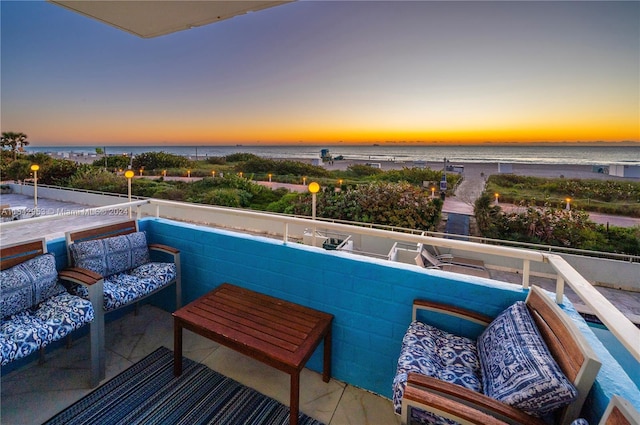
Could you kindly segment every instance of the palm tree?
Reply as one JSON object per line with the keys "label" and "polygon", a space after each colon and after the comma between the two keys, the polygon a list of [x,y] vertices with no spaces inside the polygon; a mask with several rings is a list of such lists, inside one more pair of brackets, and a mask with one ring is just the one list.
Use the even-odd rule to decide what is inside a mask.
{"label": "palm tree", "polygon": [[27,135],[21,132],[2,132],[1,143],[2,150],[3,149],[8,146],[14,154],[14,160],[18,159],[17,158],[17,150],[23,150],[24,147],[29,145],[29,142],[25,139],[27,139]]}

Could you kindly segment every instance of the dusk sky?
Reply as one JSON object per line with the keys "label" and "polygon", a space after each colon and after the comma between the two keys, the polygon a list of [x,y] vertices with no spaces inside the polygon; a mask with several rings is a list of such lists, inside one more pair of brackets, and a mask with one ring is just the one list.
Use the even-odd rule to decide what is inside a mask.
{"label": "dusk sky", "polygon": [[640,141],[640,2],[509,2],[299,1],[209,25],[151,39],[143,39],[43,1],[1,1],[1,130],[27,133],[31,145],[215,144],[346,143],[392,141],[455,142]]}

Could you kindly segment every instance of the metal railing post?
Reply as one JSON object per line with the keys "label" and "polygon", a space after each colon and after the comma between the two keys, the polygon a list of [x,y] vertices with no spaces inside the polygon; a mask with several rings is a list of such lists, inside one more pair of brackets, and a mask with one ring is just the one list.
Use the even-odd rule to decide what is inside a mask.
{"label": "metal railing post", "polygon": [[523,262],[523,271],[522,284],[523,288],[527,289],[529,288],[530,278],[530,260],[528,259],[524,259]]}
{"label": "metal railing post", "polygon": [[562,304],[564,291],[564,280],[562,276],[558,275],[556,281],[556,303],[558,304]]}

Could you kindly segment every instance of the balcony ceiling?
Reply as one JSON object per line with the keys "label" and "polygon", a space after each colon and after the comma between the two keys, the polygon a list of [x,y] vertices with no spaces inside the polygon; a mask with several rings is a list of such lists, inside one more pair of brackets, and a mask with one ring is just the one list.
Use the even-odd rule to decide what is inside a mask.
{"label": "balcony ceiling", "polygon": [[150,38],[213,23],[247,13],[264,9],[290,2],[290,1],[179,1],[148,0],[128,1],[117,0],[106,1],[48,0],[52,3],[108,24],[143,38]]}

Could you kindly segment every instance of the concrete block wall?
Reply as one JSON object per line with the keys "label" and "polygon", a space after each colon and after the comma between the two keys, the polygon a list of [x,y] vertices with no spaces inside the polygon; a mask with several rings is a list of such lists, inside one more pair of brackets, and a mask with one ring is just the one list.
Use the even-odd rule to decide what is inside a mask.
{"label": "concrete block wall", "polygon": [[[170,245],[180,249],[183,275],[183,291],[185,302],[190,302],[224,282],[228,282],[333,314],[333,376],[338,379],[391,398],[391,385],[403,335],[411,319],[412,303],[414,298],[434,299],[496,315],[510,304],[527,296],[520,287],[485,280],[478,285],[480,279],[462,276],[457,280],[441,277],[441,272],[419,269],[414,266],[373,259],[335,251],[327,251],[300,244],[284,244],[282,241],[157,219],[143,219],[140,224],[141,230],[146,230],[150,241]],[[320,347],[307,365],[313,370],[322,371],[322,352]]]}

